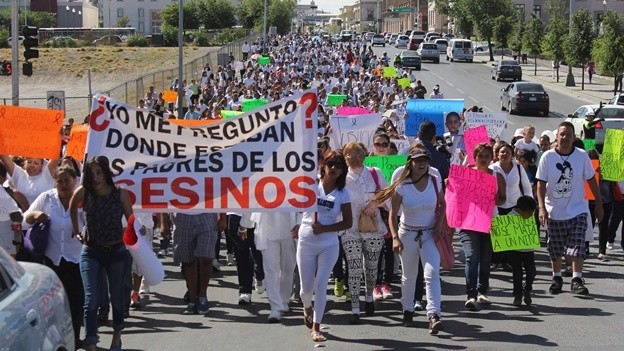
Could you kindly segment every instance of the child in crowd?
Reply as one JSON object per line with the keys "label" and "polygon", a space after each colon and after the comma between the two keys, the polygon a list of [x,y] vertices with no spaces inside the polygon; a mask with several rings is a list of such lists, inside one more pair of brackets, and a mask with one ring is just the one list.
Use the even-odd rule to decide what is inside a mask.
{"label": "child in crowd", "polygon": [[540,150],[538,145],[533,141],[535,134],[535,128],[531,125],[525,125],[523,129],[523,138],[516,141],[514,145],[515,149],[515,153],[518,154],[520,150],[531,150],[537,152]]}
{"label": "child in crowd", "polygon": [[[531,292],[533,283],[536,275],[536,269],[533,250],[517,250],[508,252],[508,260],[512,267],[513,277],[513,294],[514,296],[513,305],[518,307],[521,306],[523,298],[526,305],[530,306],[532,302]],[[519,214],[523,219],[528,219],[532,217],[536,208],[536,202],[531,196],[525,195],[518,198],[516,205],[508,215]],[[522,283],[523,277],[523,267],[526,273],[526,277],[524,287]]]}

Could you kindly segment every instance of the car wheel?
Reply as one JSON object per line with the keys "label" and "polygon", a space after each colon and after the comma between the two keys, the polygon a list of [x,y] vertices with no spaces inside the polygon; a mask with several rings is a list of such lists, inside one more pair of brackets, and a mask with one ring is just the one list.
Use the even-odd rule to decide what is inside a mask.
{"label": "car wheel", "polygon": [[452,58],[451,57],[450,62],[454,62],[454,59]]}
{"label": "car wheel", "polygon": [[385,47],[385,44],[384,44],[381,46]]}
{"label": "car wheel", "polygon": [[494,80],[495,80],[495,76],[493,75],[491,75],[491,79]]}
{"label": "car wheel", "polygon": [[446,59],[448,62],[449,60],[449,56],[447,54]]}
{"label": "car wheel", "polygon": [[474,61],[471,59],[470,58],[469,63],[472,63]]}
{"label": "car wheel", "polygon": [[440,63],[440,60],[438,59],[436,59],[435,63],[438,64]]}
{"label": "car wheel", "polygon": [[511,101],[509,101],[508,104],[507,109],[510,115],[517,113],[515,112],[517,111],[513,110]]}
{"label": "car wheel", "polygon": [[481,48],[477,48],[476,51],[479,52],[483,52],[483,49]]}
{"label": "car wheel", "polygon": [[506,107],[504,105],[502,98],[500,100],[500,107],[501,111],[506,111]]}
{"label": "car wheel", "polygon": [[416,70],[421,71],[421,66],[417,66],[416,69]]}
{"label": "car wheel", "polygon": [[549,116],[549,110],[547,109],[542,112],[545,117]]}

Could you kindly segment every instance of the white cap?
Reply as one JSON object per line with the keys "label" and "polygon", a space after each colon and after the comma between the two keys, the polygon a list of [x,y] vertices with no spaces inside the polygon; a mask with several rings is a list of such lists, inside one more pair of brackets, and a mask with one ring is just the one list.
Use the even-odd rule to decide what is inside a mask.
{"label": "white cap", "polygon": [[556,131],[555,131],[546,130],[541,133],[540,137],[545,135],[549,138],[550,142],[556,141],[555,140],[555,135]]}
{"label": "white cap", "polygon": [[516,137],[522,137],[524,136],[523,129],[524,128],[520,128],[516,129],[513,136]]}

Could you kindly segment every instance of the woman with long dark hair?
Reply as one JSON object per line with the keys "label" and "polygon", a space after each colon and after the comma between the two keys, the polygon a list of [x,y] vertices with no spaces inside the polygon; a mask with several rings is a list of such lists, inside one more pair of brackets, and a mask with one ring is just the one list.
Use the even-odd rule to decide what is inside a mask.
{"label": "woman with long dark hair", "polygon": [[[316,342],[326,341],[326,337],[321,334],[320,329],[326,303],[326,290],[331,271],[338,257],[339,249],[338,232],[352,228],[352,213],[349,194],[346,188],[347,165],[342,153],[332,152],[321,161],[320,178],[317,188],[317,207],[315,211],[309,211],[304,213],[298,232],[297,252],[296,256],[299,269],[301,287],[300,294],[304,308],[304,324],[311,329],[312,339]],[[315,299],[314,309],[312,305],[313,294]]]}
{"label": "woman with long dark hair", "polygon": [[[98,156],[91,159],[85,164],[83,185],[74,192],[69,204],[72,223],[73,236],[77,237],[84,245],[80,256],[80,268],[85,296],[84,310],[85,336],[85,346],[87,350],[95,350],[98,339],[97,332],[97,323],[98,296],[100,284],[100,274],[105,268],[108,278],[110,298],[113,311],[113,335],[110,350],[121,350],[121,332],[124,326],[125,297],[126,291],[125,286],[126,276],[129,272],[130,258],[122,239],[123,235],[122,216],[128,219],[133,212],[128,190],[118,188],[113,181],[108,159],[103,156]],[[86,224],[83,231],[79,226],[78,209],[81,205],[85,214]]]}

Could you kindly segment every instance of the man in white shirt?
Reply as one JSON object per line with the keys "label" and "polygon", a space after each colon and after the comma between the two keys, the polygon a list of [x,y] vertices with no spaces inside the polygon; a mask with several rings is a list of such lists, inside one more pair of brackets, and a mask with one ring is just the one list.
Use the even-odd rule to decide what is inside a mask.
{"label": "man in white shirt", "polygon": [[564,255],[572,261],[573,276],[571,284],[571,293],[581,295],[589,295],[588,289],[584,285],[582,274],[583,265],[586,255],[586,246],[585,237],[588,224],[588,205],[585,195],[585,181],[588,184],[595,198],[595,216],[599,223],[604,216],[601,195],[595,177],[595,173],[588,155],[584,150],[574,147],[573,142],[575,138],[574,126],[569,122],[561,122],[558,127],[556,136],[557,146],[553,149],[546,151],[540,159],[536,177],[537,183],[537,198],[539,206],[539,219],[542,225],[548,227],[548,239],[547,246],[552,264],[553,280],[549,290],[551,294],[559,294],[562,290],[563,280],[561,274],[561,257]]}
{"label": "man in white shirt", "polygon": [[242,55],[243,55],[242,59],[243,61],[247,61],[249,53],[251,50],[251,48],[247,41],[245,41],[241,48]]}

